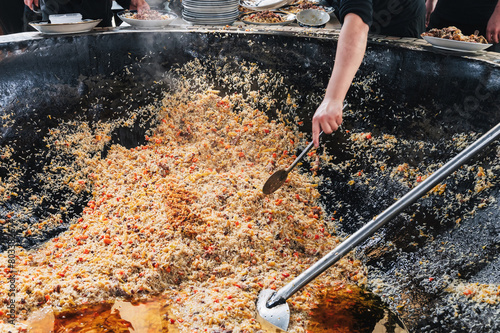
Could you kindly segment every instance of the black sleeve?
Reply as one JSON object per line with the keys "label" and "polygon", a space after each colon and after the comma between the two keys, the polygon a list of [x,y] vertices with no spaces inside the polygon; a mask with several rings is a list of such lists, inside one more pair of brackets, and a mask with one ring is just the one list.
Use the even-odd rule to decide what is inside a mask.
{"label": "black sleeve", "polygon": [[373,5],[371,0],[341,0],[340,2],[339,15],[339,19],[342,24],[344,19],[347,14],[352,13],[356,14],[367,24],[371,27],[372,21],[373,9]]}

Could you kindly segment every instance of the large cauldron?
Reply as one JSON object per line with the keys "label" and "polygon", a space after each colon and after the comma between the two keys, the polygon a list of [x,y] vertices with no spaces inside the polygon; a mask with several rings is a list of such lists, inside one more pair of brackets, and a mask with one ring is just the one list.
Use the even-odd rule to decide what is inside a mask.
{"label": "large cauldron", "polygon": [[[283,85],[296,89],[305,131],[309,133],[311,117],[327,84],[333,63],[336,46],[336,35],[310,35],[298,33],[250,33],[236,30],[194,31],[125,31],[42,38],[35,35],[15,41],[0,40],[0,140],[3,157],[0,167],[0,178],[5,179],[18,172],[23,186],[36,192],[37,180],[31,178],[55,157],[42,153],[46,146],[40,139],[59,123],[76,116],[85,116],[90,124],[101,119],[123,115],[127,110],[153,102],[161,90],[169,87],[162,74],[196,58],[205,63],[225,64],[237,72],[241,62],[255,63],[262,69],[280,73],[285,79]],[[500,65],[494,61],[434,51],[414,43],[374,39],[369,42],[367,53],[348,98],[351,111],[345,114],[344,127],[352,132],[392,135],[402,143],[399,150],[370,156],[349,143],[346,130],[340,131],[326,140],[326,148],[335,156],[334,163],[351,162],[347,171],[340,172],[334,167],[320,171],[325,178],[321,186],[325,208],[332,216],[342,216],[343,222],[337,225],[338,232],[350,234],[410,189],[393,178],[379,175],[373,164],[373,159],[383,159],[391,166],[405,164],[420,168],[445,162],[463,148],[453,142],[465,134],[472,141],[474,134],[484,133],[500,121]],[[448,288],[459,282],[499,285],[500,281],[500,222],[498,169],[499,149],[493,145],[447,181],[448,198],[432,195],[422,199],[398,217],[357,251],[369,267],[369,288],[378,294],[399,314],[411,332],[500,332],[500,305],[486,304]],[[19,244],[29,248],[65,230],[89,198],[83,195],[71,198],[70,208],[62,217],[63,223],[37,238],[17,237]],[[62,193],[45,193],[46,199],[16,222],[20,236],[23,223],[33,223],[69,199]],[[129,147],[142,143],[145,127],[136,126],[131,129],[117,129],[112,140]],[[0,212],[5,217],[10,211],[20,211],[32,204],[27,196],[7,196],[5,192]],[[474,174],[479,167],[493,171],[491,185],[476,195]],[[224,92],[231,93],[233,89],[218,82],[216,72],[207,77]],[[360,182],[348,185],[354,173],[371,179],[370,185]],[[285,103],[286,95],[276,91],[279,103]],[[8,234],[2,229],[0,236],[3,246]],[[12,147],[11,154],[6,154],[6,147]],[[412,143],[425,142],[424,147]],[[464,201],[461,195],[471,195]]]}

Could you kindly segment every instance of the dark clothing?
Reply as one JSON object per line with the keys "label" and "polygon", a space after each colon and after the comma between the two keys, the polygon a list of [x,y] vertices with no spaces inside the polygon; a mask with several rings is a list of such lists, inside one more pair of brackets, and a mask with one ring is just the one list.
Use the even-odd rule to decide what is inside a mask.
{"label": "dark clothing", "polygon": [[[98,25],[102,27],[111,26],[113,14],[111,10],[112,4],[112,0],[41,0],[41,9],[44,22],[49,20],[49,15],[56,14],[77,13],[81,13],[83,19],[102,19],[102,22]],[[127,8],[130,6],[130,0],[125,0],[121,1],[117,1],[122,7]]]}
{"label": "dark clothing", "polygon": [[438,0],[435,9],[430,17],[429,28],[437,28],[439,29],[450,26],[455,26],[461,30],[463,34],[468,35],[472,34],[478,29],[479,34],[485,36],[486,32],[487,24],[494,10],[498,0]]}
{"label": "dark clothing", "polygon": [[36,12],[32,11],[29,7],[25,5],[24,7],[23,24],[23,31],[37,31],[35,28],[29,25],[30,22],[35,22],[42,21],[42,15],[38,8]]}
{"label": "dark clothing", "polygon": [[[435,28],[439,29],[451,26],[454,26],[461,30],[464,35],[471,35],[477,30],[479,31],[479,35],[486,36],[486,30],[488,22],[499,0],[438,0],[435,9],[431,14],[428,29]],[[490,51],[500,52],[500,43],[494,45],[487,50]]]}
{"label": "dark clothing", "polygon": [[23,22],[24,2],[21,0],[0,0],[0,33],[7,34],[15,33],[23,31]]}
{"label": "dark clothing", "polygon": [[339,19],[342,24],[346,15],[350,13],[357,14],[364,22],[370,26],[370,32],[376,34],[403,37],[410,37],[419,38],[421,33],[425,31],[425,0],[340,0],[339,9]]}

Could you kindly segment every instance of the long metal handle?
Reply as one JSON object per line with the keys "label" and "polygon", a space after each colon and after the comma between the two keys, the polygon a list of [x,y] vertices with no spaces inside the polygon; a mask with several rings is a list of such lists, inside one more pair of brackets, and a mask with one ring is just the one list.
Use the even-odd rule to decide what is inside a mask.
{"label": "long metal handle", "polygon": [[344,241],[342,243],[297,277],[275,293],[267,302],[267,307],[270,308],[276,305],[284,303],[292,295],[319,275],[349,252],[356,246],[367,239],[388,221],[422,196],[440,182],[447,176],[453,172],[469,159],[500,136],[500,123],[493,128],[439,169],[419,185],[409,192],[379,215],[375,219],[368,223]]}
{"label": "long metal handle", "polygon": [[[313,146],[314,144],[312,140],[311,142],[301,153],[290,166],[286,169],[284,170],[288,173],[293,169],[304,156]],[[323,133],[323,131],[321,131],[318,137],[322,137],[321,136]]]}
{"label": "long metal handle", "polygon": [[[304,156],[313,146],[314,144],[312,140],[311,142],[302,152],[289,167],[284,170],[288,173],[298,164],[298,163]],[[346,103],[344,103],[342,110],[344,111],[348,104]],[[321,130],[317,138],[320,138],[324,132],[322,131]]]}

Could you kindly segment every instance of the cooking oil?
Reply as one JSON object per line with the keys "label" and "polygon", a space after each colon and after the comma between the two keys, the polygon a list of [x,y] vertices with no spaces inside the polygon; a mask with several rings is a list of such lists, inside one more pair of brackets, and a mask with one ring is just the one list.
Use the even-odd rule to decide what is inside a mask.
{"label": "cooking oil", "polygon": [[[176,327],[177,320],[169,311],[169,300],[163,297],[157,297],[144,301],[128,302],[124,301],[108,302],[90,305],[83,305],[76,308],[55,313],[48,307],[40,310],[32,315],[26,323],[28,333],[66,333],[87,332],[130,333],[134,332],[143,333],[175,333],[179,331]],[[380,300],[371,293],[356,286],[342,286],[326,289],[321,294],[319,300],[310,313],[310,319],[307,325],[307,333],[407,333],[403,325],[396,315],[389,311]]]}
{"label": "cooking oil", "polygon": [[322,292],[318,302],[314,307],[310,314],[311,318],[307,328],[308,333],[408,333],[397,316],[388,310],[381,300],[371,293],[356,286],[336,286],[338,287],[329,288]]}

